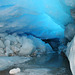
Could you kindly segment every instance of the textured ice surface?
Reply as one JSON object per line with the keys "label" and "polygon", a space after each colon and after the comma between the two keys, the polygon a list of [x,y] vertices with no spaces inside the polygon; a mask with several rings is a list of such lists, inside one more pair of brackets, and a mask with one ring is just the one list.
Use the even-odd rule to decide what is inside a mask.
{"label": "textured ice surface", "polygon": [[75,34],[75,23],[73,24],[68,24],[65,29],[65,36],[70,42],[72,40]]}
{"label": "textured ice surface", "polygon": [[[52,53],[54,54],[50,53],[52,54],[42,55],[39,57],[34,57],[30,60],[21,64],[14,65],[14,66],[13,70],[15,68],[20,68],[21,70],[21,72],[16,75],[32,75],[30,74],[35,75],[39,75],[37,74],[42,75],[72,75],[69,68],[69,64],[67,59],[63,56],[60,55],[56,53],[57,54]],[[9,71],[12,69],[10,68],[8,70],[0,71],[0,75],[9,75]]]}
{"label": "textured ice surface", "polygon": [[9,74],[16,74],[20,72],[21,71],[20,68],[13,68],[15,69],[11,69],[9,72]]}
{"label": "textured ice surface", "polygon": [[20,57],[16,56],[14,57],[0,57],[0,70],[3,70],[8,68],[17,64],[23,63],[30,60],[32,58],[26,57]]}
{"label": "textured ice surface", "polygon": [[[46,53],[53,53],[54,52],[50,45],[49,44],[44,42],[40,39],[33,36],[28,35],[30,36],[25,35],[19,36],[16,34],[14,34],[10,35],[8,34],[5,36],[0,36],[0,56],[8,56],[21,55],[21,56],[33,54],[34,55]],[[6,33],[2,34],[4,35]]]}
{"label": "textured ice surface", "polygon": [[67,44],[67,49],[66,54],[68,58],[70,63],[70,67],[73,75],[75,75],[75,35],[73,39],[70,43]]}
{"label": "textured ice surface", "polygon": [[39,57],[35,57],[33,58],[29,61],[25,63],[18,65],[15,66],[18,67],[21,69],[21,73],[16,74],[19,75],[72,75],[70,72],[69,67],[68,60],[64,57],[56,53],[57,54],[52,53],[54,54],[50,53],[52,54],[43,55]]}
{"label": "textured ice surface", "polygon": [[34,1],[30,0],[31,1],[26,0],[15,0],[17,1],[13,0],[14,1],[10,0],[12,1],[6,0],[0,0],[0,32],[7,32],[12,33],[16,32],[21,34],[23,33],[27,33],[32,34],[38,37],[45,38],[52,38],[59,37],[61,38],[64,34],[64,29],[61,27],[63,27],[70,22],[71,22],[72,19],[70,13],[70,9],[65,3],[64,5],[65,1],[59,0],[40,0],[42,1],[38,0],[39,1],[35,0],[32,0]]}
{"label": "textured ice surface", "polygon": [[39,67],[39,69],[37,68],[35,69],[27,69],[23,72],[21,72],[14,75],[50,75],[48,72],[51,70],[44,68],[40,69]]}
{"label": "textured ice surface", "polygon": [[[58,37],[60,38],[64,36],[64,29],[63,29],[65,26],[66,25],[72,21],[72,18],[70,12],[70,8],[73,7],[74,7],[74,2],[73,2],[66,0],[28,0],[30,1],[26,0],[0,0],[0,32],[15,33],[15,32],[19,34],[24,34],[22,33],[30,34],[34,36],[39,37],[43,39],[54,38],[58,38]],[[50,44],[45,44],[44,42],[40,41],[40,39],[35,38],[31,40],[30,38],[24,37],[21,38],[13,36],[9,35],[7,37],[7,33],[6,35],[0,35],[1,36],[6,38],[1,38],[0,41],[1,39],[0,44],[1,42],[0,48],[1,46],[0,50],[0,54],[2,54],[2,57],[5,53],[7,57],[9,54],[14,55],[12,54],[17,54],[17,53],[21,55],[30,54],[35,50],[36,50],[35,53],[40,51],[41,52],[45,52],[45,50],[50,50],[52,53],[52,48],[48,45]],[[36,45],[34,41],[37,40]],[[70,6],[72,7],[69,7]]]}

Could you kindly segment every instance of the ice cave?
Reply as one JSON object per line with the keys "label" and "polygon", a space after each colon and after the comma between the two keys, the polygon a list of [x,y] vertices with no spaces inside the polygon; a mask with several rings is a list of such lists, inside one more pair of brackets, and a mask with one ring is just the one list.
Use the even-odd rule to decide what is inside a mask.
{"label": "ice cave", "polygon": [[0,75],[75,75],[75,0],[0,0]]}

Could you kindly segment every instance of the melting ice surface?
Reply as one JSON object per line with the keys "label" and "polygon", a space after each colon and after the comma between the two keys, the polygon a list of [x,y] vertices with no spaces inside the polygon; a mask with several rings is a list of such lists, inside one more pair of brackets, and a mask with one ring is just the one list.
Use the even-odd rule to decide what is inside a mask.
{"label": "melting ice surface", "polygon": [[[13,67],[17,68],[18,66],[21,70],[21,72],[14,75],[72,75],[70,69],[69,68],[69,64],[66,58],[60,55],[56,54],[49,54],[47,55],[41,55],[41,57],[35,57],[28,61],[27,61],[29,59],[25,59],[26,61],[24,63],[14,65]],[[4,71],[0,71],[0,75],[9,75],[9,71],[10,69]]]}
{"label": "melting ice surface", "polygon": [[17,1],[13,0],[0,0],[0,32],[7,32],[12,33],[16,32],[20,34],[25,33],[31,34],[41,38],[47,39],[45,38],[50,38],[63,37],[64,35],[64,29],[63,29],[65,25],[72,21],[72,19],[70,13],[70,7],[66,4],[67,0],[37,0],[39,1],[35,0],[15,0]]}

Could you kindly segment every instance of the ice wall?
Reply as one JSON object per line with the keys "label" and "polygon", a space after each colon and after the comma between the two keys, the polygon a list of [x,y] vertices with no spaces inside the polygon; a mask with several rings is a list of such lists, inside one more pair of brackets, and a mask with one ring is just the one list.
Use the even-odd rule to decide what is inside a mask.
{"label": "ice wall", "polygon": [[73,75],[75,75],[75,35],[73,39],[69,44],[68,42],[67,47],[66,54],[68,58],[70,63],[70,67]]}
{"label": "ice wall", "polygon": [[28,0],[30,1],[26,0],[0,0],[0,32],[7,32],[12,33],[17,32],[19,34],[28,33],[26,34],[31,34],[37,37],[44,38],[42,39],[52,38],[63,37],[64,35],[64,29],[63,29],[65,25],[72,21],[72,19],[70,13],[70,7],[66,6],[68,5],[64,3],[66,2],[62,0]]}

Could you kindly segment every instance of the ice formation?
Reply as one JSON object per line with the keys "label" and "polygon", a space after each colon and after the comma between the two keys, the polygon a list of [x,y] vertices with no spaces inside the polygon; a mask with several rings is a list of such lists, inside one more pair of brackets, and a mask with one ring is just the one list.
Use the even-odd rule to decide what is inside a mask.
{"label": "ice formation", "polygon": [[21,71],[20,68],[13,68],[15,69],[11,69],[9,72],[9,74],[14,74],[12,75],[19,73]]}
{"label": "ice formation", "polygon": [[74,22],[67,25],[66,24],[65,31],[65,36],[70,42],[72,40],[75,34],[75,9],[71,9],[71,15],[74,21]]}
{"label": "ice formation", "polygon": [[[70,13],[70,9],[74,8],[75,6],[75,0],[28,0],[30,1],[26,0],[0,0],[0,56],[12,56],[19,55],[23,56],[25,55],[29,55],[33,54],[34,55],[43,53],[47,53],[54,52],[49,44],[42,41],[41,39],[46,39],[59,38],[63,38],[64,36],[64,29],[65,31],[65,37],[69,40],[71,40],[75,34],[75,33],[71,33],[74,32],[75,28],[74,24],[72,24],[70,23],[74,21],[72,17],[74,16]],[[75,74],[71,62],[72,59],[70,58],[69,57],[72,52],[72,50],[69,55],[67,53],[67,57],[68,57],[70,61],[71,67],[73,74]],[[67,30],[65,30],[65,25],[66,27]],[[61,46],[60,49],[62,48],[63,49]],[[71,34],[73,35],[70,35]],[[21,36],[18,36],[19,35]]]}
{"label": "ice formation", "polygon": [[70,42],[72,40],[75,34],[75,24],[68,24],[65,29],[65,36]]}
{"label": "ice formation", "polygon": [[[66,57],[67,56],[70,63],[70,67],[73,75],[75,75],[75,9],[72,9],[71,12],[71,14],[74,20],[74,22],[67,25],[65,29],[65,37],[70,41],[72,42],[68,42],[67,47],[67,49],[65,53],[66,53]],[[72,4],[72,3],[70,4],[74,6],[71,7],[75,7],[75,5],[73,5],[75,2]],[[67,1],[68,0],[66,0],[66,1]],[[73,3],[73,0],[72,1]]]}
{"label": "ice formation", "polygon": [[[54,52],[49,44],[44,42],[40,39],[32,36],[30,34],[29,36],[25,35],[19,36],[15,34],[11,34],[13,35],[7,35],[3,37],[3,36],[0,36],[0,56],[12,56],[19,55],[23,56],[33,54],[46,53],[50,53]],[[4,35],[6,33],[2,34]]]}
{"label": "ice formation", "polygon": [[27,69],[23,72],[21,72],[14,75],[51,75],[47,72],[50,72],[50,70],[46,68],[40,68],[42,69],[38,68],[34,68],[36,69]]}
{"label": "ice formation", "polygon": [[15,65],[23,63],[30,60],[32,58],[30,57],[23,57],[15,56],[13,57],[0,57],[0,71],[3,70],[4,70]]}
{"label": "ice formation", "polygon": [[0,32],[5,32],[12,33],[16,32],[20,34],[25,33],[31,34],[35,36],[39,37],[43,39],[52,38],[58,38],[58,37],[60,38],[64,36],[64,29],[63,29],[65,25],[72,21],[72,18],[70,14],[70,8],[66,5],[64,0],[63,1],[61,0],[40,0],[42,1],[38,0],[39,1],[33,0],[34,1],[30,0],[31,1],[25,0],[15,0],[17,1],[13,0],[14,1],[10,0],[12,1],[6,0],[0,0]]}
{"label": "ice formation", "polygon": [[70,67],[73,75],[75,75],[75,35],[73,39],[73,40],[67,44],[67,49],[66,54],[68,58],[70,63]]}

